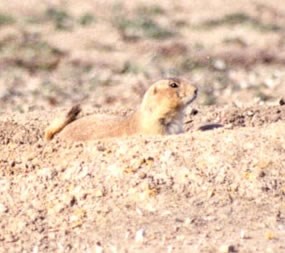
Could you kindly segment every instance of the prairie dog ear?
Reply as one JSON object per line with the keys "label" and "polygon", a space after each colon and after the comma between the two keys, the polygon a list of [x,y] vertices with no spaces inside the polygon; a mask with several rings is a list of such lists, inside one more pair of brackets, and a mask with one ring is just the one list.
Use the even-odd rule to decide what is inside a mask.
{"label": "prairie dog ear", "polygon": [[154,87],[153,92],[154,96],[157,92],[157,87]]}

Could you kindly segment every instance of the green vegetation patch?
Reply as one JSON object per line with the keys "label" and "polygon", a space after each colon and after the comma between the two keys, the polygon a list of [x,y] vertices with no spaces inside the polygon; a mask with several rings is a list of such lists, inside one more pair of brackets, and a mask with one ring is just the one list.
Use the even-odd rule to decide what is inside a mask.
{"label": "green vegetation patch", "polygon": [[228,25],[230,26],[243,24],[252,26],[254,28],[263,31],[278,31],[282,29],[281,27],[276,24],[270,23],[264,23],[260,20],[254,17],[252,17],[247,14],[243,13],[232,13],[218,19],[216,19],[208,20],[197,26],[197,28],[207,29],[211,29],[220,26],[224,25]]}
{"label": "green vegetation patch", "polygon": [[139,16],[132,19],[127,18],[122,16],[118,17],[114,21],[115,25],[123,35],[128,38],[132,38],[145,37],[155,39],[164,39],[169,38],[175,35],[175,32],[162,26],[157,23],[152,19],[149,17]]}
{"label": "green vegetation patch", "polygon": [[80,24],[84,26],[87,26],[95,22],[96,22],[96,20],[95,16],[91,13],[87,13],[83,14],[81,17],[80,15],[79,22]]}
{"label": "green vegetation patch", "polygon": [[156,5],[146,6],[148,5],[141,5],[136,8],[136,11],[139,16],[140,15],[152,16],[161,15],[165,14],[165,12],[160,6]]}
{"label": "green vegetation patch", "polygon": [[14,17],[11,16],[3,13],[0,13],[0,26],[5,25],[7,25],[15,23],[15,21]]}
{"label": "green vegetation patch", "polygon": [[65,10],[61,8],[52,7],[47,9],[41,15],[35,16],[26,17],[25,21],[29,23],[37,24],[41,24],[49,22],[53,23],[55,28],[61,30],[70,30],[76,26],[76,25],[87,26],[92,24],[96,22],[96,20],[95,16],[91,13],[85,13],[78,17],[79,18],[74,17]]}
{"label": "green vegetation patch", "polygon": [[50,7],[52,8],[48,8],[45,13],[45,17],[49,20],[53,21],[57,29],[69,29],[71,25],[72,19],[72,18],[65,10],[58,8]]}
{"label": "green vegetation patch", "polygon": [[51,70],[57,67],[60,60],[64,53],[55,48],[51,46],[47,43],[39,38],[35,38],[27,34],[21,42],[16,43],[12,43],[8,45],[5,45],[5,50],[1,50],[1,55],[8,59],[13,63],[23,68],[27,69],[31,71],[40,70]]}
{"label": "green vegetation patch", "polygon": [[205,64],[205,63],[200,61],[193,58],[185,58],[180,62],[179,67],[180,68],[185,72],[190,71],[194,71],[192,70],[198,69],[209,68],[210,64]]}

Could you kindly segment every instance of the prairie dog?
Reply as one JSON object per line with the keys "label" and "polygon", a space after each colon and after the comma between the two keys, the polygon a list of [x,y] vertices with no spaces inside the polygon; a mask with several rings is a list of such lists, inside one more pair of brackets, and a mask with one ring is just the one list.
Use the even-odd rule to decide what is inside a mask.
{"label": "prairie dog", "polygon": [[138,134],[145,135],[158,135],[177,134],[183,132],[183,110],[196,99],[198,90],[195,86],[184,79],[178,78],[169,78],[155,82],[147,91],[144,96],[141,104],[137,110],[132,114],[126,117],[119,117],[96,114],[76,119],[81,109],[79,105],[72,107],[70,111],[62,118],[56,118],[45,131],[45,140],[51,140],[58,132],[61,139],[76,141],[85,141],[104,138],[127,136]]}

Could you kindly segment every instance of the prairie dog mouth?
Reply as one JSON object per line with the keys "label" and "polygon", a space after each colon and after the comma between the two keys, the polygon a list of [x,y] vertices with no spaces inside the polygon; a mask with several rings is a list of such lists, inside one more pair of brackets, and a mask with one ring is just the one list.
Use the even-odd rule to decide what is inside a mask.
{"label": "prairie dog mouth", "polygon": [[194,93],[196,94],[192,97],[185,100],[184,105],[186,107],[190,105],[197,97],[197,93]]}

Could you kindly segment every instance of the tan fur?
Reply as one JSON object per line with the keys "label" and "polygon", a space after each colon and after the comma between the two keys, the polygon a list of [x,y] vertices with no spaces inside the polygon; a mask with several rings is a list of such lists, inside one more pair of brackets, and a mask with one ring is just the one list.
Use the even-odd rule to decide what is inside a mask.
{"label": "tan fur", "polygon": [[[147,91],[144,96],[141,104],[137,111],[127,117],[117,117],[105,115],[91,115],[75,120],[78,113],[72,113],[72,108],[64,119],[57,119],[45,130],[45,140],[51,140],[55,134],[59,132],[59,137],[63,139],[75,141],[86,141],[96,139],[112,137],[128,136],[136,134],[149,135],[161,135],[182,133],[183,129],[183,110],[197,97],[197,88],[184,79],[176,78],[169,78],[155,82]],[[172,87],[174,83],[178,87]]]}

